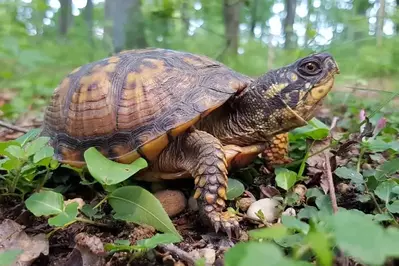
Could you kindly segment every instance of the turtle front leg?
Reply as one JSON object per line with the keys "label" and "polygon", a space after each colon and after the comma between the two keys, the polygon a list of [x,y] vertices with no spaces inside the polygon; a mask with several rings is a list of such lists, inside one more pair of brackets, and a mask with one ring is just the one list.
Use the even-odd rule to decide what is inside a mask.
{"label": "turtle front leg", "polygon": [[216,232],[220,229],[226,232],[230,238],[233,230],[236,236],[240,236],[240,229],[237,216],[223,211],[226,205],[227,175],[227,162],[223,147],[219,140],[210,134],[203,131],[194,130],[179,137],[172,143],[160,154],[157,165],[160,171],[170,173],[184,170],[188,171],[195,180],[195,191],[194,196],[198,201],[199,209],[201,216],[215,228]]}
{"label": "turtle front leg", "polygon": [[283,133],[273,137],[270,141],[266,142],[266,147],[264,151],[262,152],[262,156],[265,158],[267,167],[270,168],[277,165],[286,164],[292,162],[292,159],[288,157],[288,143],[289,145],[288,137],[288,133]]}

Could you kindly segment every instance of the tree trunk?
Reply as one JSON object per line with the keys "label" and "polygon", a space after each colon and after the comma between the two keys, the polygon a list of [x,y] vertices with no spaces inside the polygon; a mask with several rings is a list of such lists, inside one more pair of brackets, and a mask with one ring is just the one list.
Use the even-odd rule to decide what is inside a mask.
{"label": "tree trunk", "polygon": [[226,48],[225,50],[229,53],[233,54],[237,54],[239,39],[239,17],[241,2],[240,0],[224,0],[224,4],[223,11],[225,31],[226,44]]}
{"label": "tree trunk", "polygon": [[256,26],[257,20],[258,22],[257,14],[257,10],[259,1],[258,0],[254,0],[252,3],[251,14],[251,22],[250,29],[252,38],[253,37],[255,37],[255,33],[254,31]]}
{"label": "tree trunk", "polygon": [[145,35],[145,24],[144,19],[141,8],[141,0],[130,0],[130,7],[128,10],[129,15],[128,22],[126,30],[126,48],[144,48],[148,46]]}
{"label": "tree trunk", "polygon": [[288,49],[295,48],[296,40],[295,33],[294,35],[293,27],[295,19],[296,7],[296,0],[285,0],[285,4],[286,16],[284,20],[284,24],[285,42],[285,48]]}
{"label": "tree trunk", "polygon": [[144,22],[141,10],[141,0],[106,0],[105,7],[105,17],[111,25],[105,28],[105,31],[112,40],[113,52],[116,54],[127,47],[132,48],[139,48],[147,46],[147,44],[144,33]]}
{"label": "tree trunk", "polygon": [[87,27],[87,29],[88,39],[91,44],[93,44],[93,4],[92,0],[87,0],[87,4],[84,10],[84,15]]}
{"label": "tree trunk", "polygon": [[[398,35],[399,33],[399,23],[398,21],[395,25],[396,34]],[[396,0],[396,12],[398,12],[399,10],[399,0]]]}
{"label": "tree trunk", "polygon": [[183,36],[187,36],[188,31],[190,26],[190,23],[188,13],[188,5],[187,1],[183,1],[183,2],[181,6],[181,15],[183,26],[184,24],[183,31]]}
{"label": "tree trunk", "polygon": [[382,45],[383,37],[383,31],[385,12],[385,0],[379,0],[380,4],[379,11],[378,9],[377,16],[377,25],[376,32],[377,46],[381,46]]}
{"label": "tree trunk", "polygon": [[59,32],[61,36],[65,36],[67,35],[70,24],[71,18],[72,4],[72,0],[60,0],[60,7],[59,26]]}

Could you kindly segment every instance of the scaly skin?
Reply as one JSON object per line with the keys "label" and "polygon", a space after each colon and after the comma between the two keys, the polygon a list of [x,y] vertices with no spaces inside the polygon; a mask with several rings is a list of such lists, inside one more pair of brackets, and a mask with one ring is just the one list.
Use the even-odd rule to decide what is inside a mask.
{"label": "scaly skin", "polygon": [[189,172],[195,179],[195,191],[194,198],[198,199],[199,203],[199,210],[202,216],[206,218],[205,221],[210,222],[214,227],[217,232],[220,228],[227,233],[230,238],[232,230],[238,237],[240,228],[237,217],[226,212],[222,212],[225,206],[227,183],[227,165],[226,156],[221,143],[218,139],[206,132],[198,130],[193,130],[181,136],[180,136],[160,154],[156,167],[164,172],[175,172],[185,170]]}
{"label": "scaly skin", "polygon": [[262,155],[265,159],[267,166],[271,168],[272,167],[278,165],[286,164],[292,162],[292,159],[288,157],[288,144],[289,146],[288,137],[288,133],[283,133],[273,137],[271,140],[266,142],[266,148],[262,153]]}

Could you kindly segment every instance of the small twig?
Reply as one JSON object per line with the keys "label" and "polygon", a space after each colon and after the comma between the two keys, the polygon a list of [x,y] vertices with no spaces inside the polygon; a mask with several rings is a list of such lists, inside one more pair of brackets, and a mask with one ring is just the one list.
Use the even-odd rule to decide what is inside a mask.
{"label": "small twig", "polygon": [[16,131],[24,133],[26,133],[30,130],[21,127],[10,124],[5,122],[1,120],[0,121],[0,126],[3,127]]}
{"label": "small twig", "polygon": [[329,192],[332,204],[333,211],[334,213],[338,212],[338,207],[336,197],[334,184],[332,174],[331,167],[330,163],[329,150],[323,152],[325,157],[325,163],[326,169],[325,169],[329,186]]}
{"label": "small twig", "polygon": [[194,260],[190,254],[183,250],[172,244],[163,244],[158,246],[168,252],[172,253],[173,255],[177,256],[182,260],[186,262],[189,266],[193,266],[195,265],[195,261]]}
{"label": "small twig", "polygon": [[330,131],[334,129],[336,126],[339,119],[338,117],[334,116],[331,123],[330,127]]}

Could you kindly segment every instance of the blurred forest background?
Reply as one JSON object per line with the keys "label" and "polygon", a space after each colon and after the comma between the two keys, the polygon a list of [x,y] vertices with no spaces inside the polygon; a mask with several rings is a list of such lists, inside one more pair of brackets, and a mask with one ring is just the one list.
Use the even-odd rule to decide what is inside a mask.
{"label": "blurred forest background", "polygon": [[55,87],[65,75],[77,66],[105,57],[125,49],[149,47],[161,47],[204,54],[221,61],[236,70],[252,76],[260,75],[267,70],[293,61],[312,52],[327,51],[334,55],[340,66],[342,74],[338,78],[338,84],[364,85],[371,81],[378,89],[389,80],[391,90],[396,88],[399,69],[399,0],[192,0],[0,0],[0,90],[13,90],[19,93],[11,101],[1,107],[2,115],[11,117],[37,106],[46,104]]}

